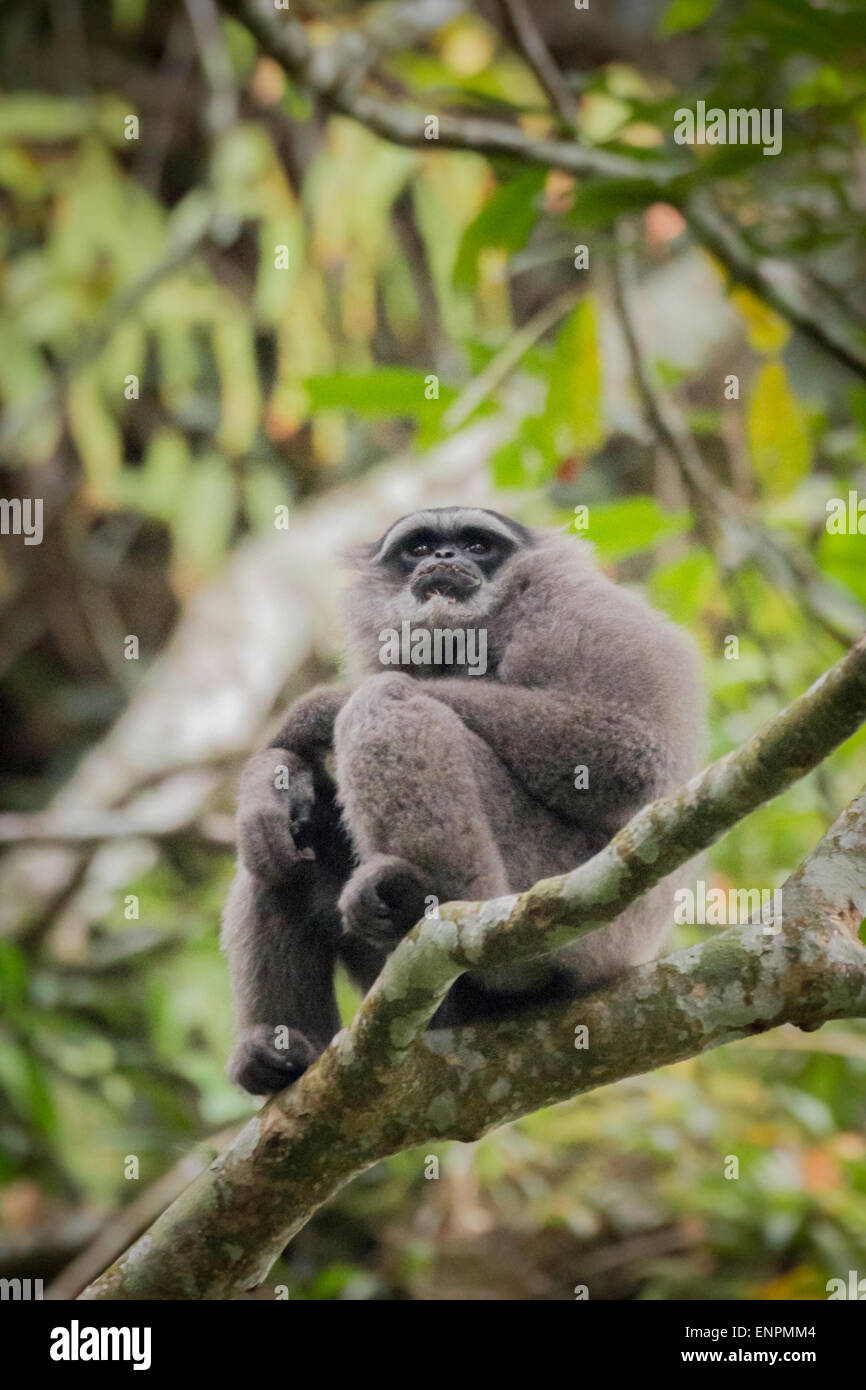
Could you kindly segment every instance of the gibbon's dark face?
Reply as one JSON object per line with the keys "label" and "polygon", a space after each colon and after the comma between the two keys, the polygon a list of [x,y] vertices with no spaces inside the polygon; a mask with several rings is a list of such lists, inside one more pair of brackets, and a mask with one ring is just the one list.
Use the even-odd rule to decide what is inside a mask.
{"label": "gibbon's dark face", "polygon": [[400,588],[407,588],[417,605],[425,605],[429,599],[456,606],[475,599],[514,553],[532,543],[531,533],[524,527],[496,513],[482,509],[455,507],[425,510],[398,520],[372,550],[371,559],[374,567],[389,575]]}

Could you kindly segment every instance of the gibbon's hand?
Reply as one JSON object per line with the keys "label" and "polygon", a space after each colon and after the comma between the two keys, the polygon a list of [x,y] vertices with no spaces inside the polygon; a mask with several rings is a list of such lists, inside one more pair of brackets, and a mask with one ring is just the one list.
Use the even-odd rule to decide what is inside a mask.
{"label": "gibbon's hand", "polygon": [[254,754],[245,766],[240,779],[237,821],[238,845],[241,860],[250,873],[267,884],[278,885],[309,871],[315,856],[314,850],[306,841],[306,832],[312,820],[315,798],[313,768],[299,756],[283,748],[270,747]]}

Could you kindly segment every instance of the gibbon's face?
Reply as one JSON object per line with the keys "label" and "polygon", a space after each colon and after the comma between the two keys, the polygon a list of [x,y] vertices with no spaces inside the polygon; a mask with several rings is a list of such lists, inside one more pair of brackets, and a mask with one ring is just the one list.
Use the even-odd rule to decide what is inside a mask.
{"label": "gibbon's face", "polygon": [[482,509],[456,507],[426,510],[401,519],[393,525],[373,550],[372,564],[383,578],[387,575],[400,591],[407,609],[414,608],[419,617],[432,609],[444,612],[468,609],[476,614],[488,609],[491,597],[489,586],[515,552],[531,544],[531,533],[517,523]]}

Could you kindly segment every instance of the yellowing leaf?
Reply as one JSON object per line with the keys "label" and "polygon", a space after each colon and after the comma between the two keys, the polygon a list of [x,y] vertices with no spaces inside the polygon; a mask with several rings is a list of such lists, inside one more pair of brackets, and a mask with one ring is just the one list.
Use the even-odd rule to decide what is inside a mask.
{"label": "yellowing leaf", "polygon": [[[592,296],[586,294],[559,333],[551,372],[546,414],[546,422],[553,431],[561,452],[571,450],[580,454],[589,452],[600,444],[604,436],[602,401],[602,371],[598,340],[596,303]],[[558,441],[561,433],[567,433],[567,440]]]}
{"label": "yellowing leaf", "polygon": [[478,74],[488,66],[494,56],[496,43],[494,32],[484,23],[476,17],[465,16],[454,21],[441,31],[438,45],[443,61],[459,76],[466,77]]}
{"label": "yellowing leaf", "polygon": [[793,1269],[763,1283],[747,1286],[745,1296],[758,1301],[812,1301],[826,1298],[827,1292],[825,1277],[819,1269],[809,1266],[798,1266]]}
{"label": "yellowing leaf", "polygon": [[45,462],[57,447],[61,429],[61,421],[51,395],[49,370],[40,354],[24,336],[16,332],[10,322],[0,317],[0,392],[4,405],[4,426],[11,429],[11,454],[36,463]]}
{"label": "yellowing leaf", "polygon": [[118,489],[118,499],[120,504],[159,518],[171,525],[177,511],[186,505],[187,474],[191,460],[189,445],[181,430],[168,427],[157,427],[148,440],[142,465],[138,468],[124,470]]}
{"label": "yellowing leaf", "polygon": [[747,288],[737,286],[730,291],[729,298],[747,325],[749,343],[758,352],[765,354],[777,353],[783,348],[790,335],[790,326],[786,321]]}
{"label": "yellowing leaf", "polygon": [[759,373],[749,406],[747,428],[749,447],[754,470],[765,492],[778,496],[791,492],[810,469],[812,456],[812,446],[804,414],[790,389],[784,367],[777,361],[765,365]]}
{"label": "yellowing leaf", "polygon": [[123,452],[120,432],[98,389],[95,375],[93,371],[79,375],[70,383],[67,395],[67,408],[70,432],[81,461],[87,481],[87,492],[90,500],[97,506],[113,505],[123,460]]}
{"label": "yellowing leaf", "polygon": [[226,461],[212,452],[198,457],[187,471],[183,503],[177,508],[172,521],[173,536],[180,561],[190,563],[198,574],[214,570],[224,556],[230,537],[237,506],[237,489],[235,477]]}
{"label": "yellowing leaf", "polygon": [[628,119],[632,109],[629,104],[604,92],[587,92],[582,97],[580,103],[580,128],[583,135],[592,142],[602,142],[612,137]]}
{"label": "yellowing leaf", "polygon": [[212,342],[219,373],[221,393],[221,415],[217,443],[228,455],[234,457],[248,452],[256,433],[260,410],[260,394],[253,341],[249,325],[246,319],[239,315],[233,318],[221,320],[214,324]]}

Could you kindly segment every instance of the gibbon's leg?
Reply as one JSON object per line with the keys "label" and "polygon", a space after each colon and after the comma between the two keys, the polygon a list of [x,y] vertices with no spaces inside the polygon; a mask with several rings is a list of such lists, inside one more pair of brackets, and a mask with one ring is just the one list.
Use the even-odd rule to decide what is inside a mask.
{"label": "gibbon's leg", "polygon": [[[338,718],[335,734],[339,795],[361,862],[341,895],[340,906],[350,942],[373,941],[386,952],[422,917],[429,894],[443,902],[453,899],[481,899],[523,890],[542,877],[565,872],[592,857],[611,838],[607,832],[586,831],[543,807],[518,784],[485,742],[465,727],[447,706],[418,690],[416,682],[403,674],[369,677]],[[670,887],[662,884],[610,925],[559,952],[491,971],[466,973],[455,984],[433,1020],[432,1027],[454,1026],[512,1014],[531,999],[565,998],[590,991],[633,965],[652,958],[670,920]]]}
{"label": "gibbon's leg", "polygon": [[[339,923],[334,895],[329,913],[313,881],[279,887],[258,881],[240,865],[227,900],[224,919],[223,941],[234,986],[238,1040],[227,1067],[229,1078],[255,1095],[272,1094],[295,1081],[328,1043],[340,1025],[333,985]],[[311,881],[315,873],[315,865],[310,865]]]}
{"label": "gibbon's leg", "polygon": [[[222,943],[228,957],[238,1025],[238,1041],[227,1068],[230,1078],[253,1094],[269,1094],[291,1084],[324,1048],[340,1025],[334,991],[334,973],[341,922],[336,906],[338,894],[351,868],[351,853],[336,810],[333,784],[324,772],[308,770],[283,749],[266,749],[252,760],[242,778],[238,823],[240,862],[225,908]],[[272,769],[279,763],[288,769],[288,787],[275,792]]]}
{"label": "gibbon's leg", "polygon": [[366,994],[382,970],[387,956],[386,951],[377,948],[359,936],[344,931],[338,943],[338,956],[354,984],[362,994]]}
{"label": "gibbon's leg", "polygon": [[505,868],[490,827],[479,783],[479,773],[494,755],[446,705],[418,691],[417,683],[408,675],[388,673],[367,678],[352,695],[337,718],[335,729],[336,777],[344,819],[361,862],[341,895],[340,906],[347,931],[382,948],[390,949],[423,914],[428,895],[441,900],[491,898],[509,891]]}

